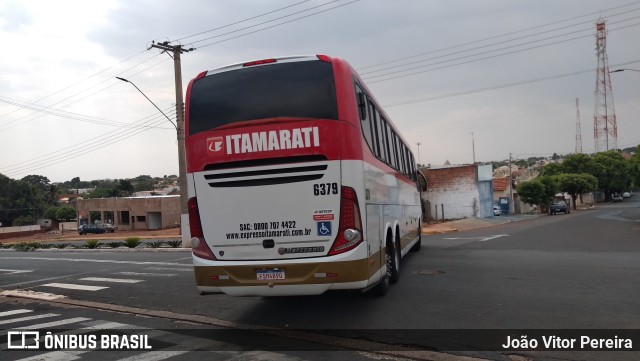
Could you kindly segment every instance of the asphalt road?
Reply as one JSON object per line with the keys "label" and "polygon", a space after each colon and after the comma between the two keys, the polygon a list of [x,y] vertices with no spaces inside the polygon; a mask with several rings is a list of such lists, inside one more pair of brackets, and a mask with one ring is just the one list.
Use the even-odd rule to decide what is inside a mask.
{"label": "asphalt road", "polygon": [[[636,196],[621,203],[598,205],[595,209],[563,215],[546,216],[474,230],[425,237],[420,253],[410,253],[403,261],[400,281],[382,298],[354,293],[333,293],[312,297],[264,298],[234,298],[221,294],[202,296],[195,290],[189,251],[151,252],[72,252],[68,251],[16,252],[0,251],[0,289],[26,289],[65,295],[70,299],[206,318],[215,324],[250,325],[283,329],[348,330],[343,336],[460,353],[466,340],[447,340],[467,330],[490,330],[577,329],[640,329],[640,315],[638,311],[640,267],[640,197]],[[512,353],[535,359],[597,360],[602,359],[639,359],[638,353],[548,352],[476,352],[469,355],[490,359],[506,359]],[[102,287],[94,290],[59,288],[61,284]],[[8,307],[0,301],[0,313]],[[433,340],[436,333],[446,340]]]}

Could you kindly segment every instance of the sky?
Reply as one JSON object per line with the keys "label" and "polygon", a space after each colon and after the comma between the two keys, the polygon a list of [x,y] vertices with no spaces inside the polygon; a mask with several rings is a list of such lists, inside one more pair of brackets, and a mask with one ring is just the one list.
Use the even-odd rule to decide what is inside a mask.
{"label": "sky", "polygon": [[[165,0],[92,0],[1,0],[0,5],[0,35],[4,50],[0,60],[0,173],[17,180],[32,173],[45,176],[55,183],[78,177],[82,180],[133,178],[139,175],[160,176],[178,174],[176,128],[132,86],[114,78],[120,76],[136,84],[170,119],[175,120],[174,64],[168,55],[150,46],[154,42],[170,41],[195,50],[182,55],[183,89],[200,72],[239,62],[280,56],[322,54],[343,58],[354,66],[423,164],[466,164],[480,162],[508,159],[510,153],[516,159],[574,153],[576,145],[576,117],[579,108],[583,152],[594,152],[593,123],[597,59],[595,52],[595,22],[602,16],[608,29],[606,49],[610,69],[640,69],[640,1],[624,0],[480,0],[276,0]],[[630,70],[611,74],[620,148],[640,145],[640,72]]]}

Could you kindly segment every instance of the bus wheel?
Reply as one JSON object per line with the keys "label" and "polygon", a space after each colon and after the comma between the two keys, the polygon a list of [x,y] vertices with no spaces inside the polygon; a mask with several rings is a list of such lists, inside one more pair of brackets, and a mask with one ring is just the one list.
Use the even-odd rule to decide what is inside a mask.
{"label": "bus wheel", "polygon": [[386,267],[386,271],[384,276],[379,282],[371,291],[371,293],[377,296],[384,296],[388,291],[390,287],[390,280],[392,276],[391,265],[391,259],[393,258],[391,254],[392,250],[390,247],[386,247],[385,251]]}
{"label": "bus wheel", "polygon": [[400,275],[400,260],[401,256],[399,244],[396,242],[391,242],[390,239],[387,244],[387,248],[389,251],[387,254],[387,266],[390,273],[390,283],[397,283],[399,279]]}

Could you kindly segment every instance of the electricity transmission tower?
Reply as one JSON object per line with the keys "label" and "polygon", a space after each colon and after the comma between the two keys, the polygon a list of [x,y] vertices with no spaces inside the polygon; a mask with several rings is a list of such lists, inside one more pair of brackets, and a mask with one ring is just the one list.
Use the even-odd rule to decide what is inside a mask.
{"label": "electricity transmission tower", "polygon": [[599,18],[596,24],[596,44],[597,68],[595,90],[594,125],[594,130],[595,152],[600,152],[617,149],[617,127],[612,88],[606,50],[606,41],[607,33],[604,19]]}

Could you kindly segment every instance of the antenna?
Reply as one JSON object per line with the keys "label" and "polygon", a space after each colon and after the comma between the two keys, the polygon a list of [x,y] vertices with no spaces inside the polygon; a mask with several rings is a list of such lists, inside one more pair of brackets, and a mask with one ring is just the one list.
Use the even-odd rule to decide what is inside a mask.
{"label": "antenna", "polygon": [[612,88],[606,50],[606,42],[607,32],[605,26],[605,22],[603,18],[599,18],[596,24],[596,44],[597,66],[595,90],[594,125],[594,133],[595,149],[596,153],[606,151],[613,149],[617,149],[617,127]]}

